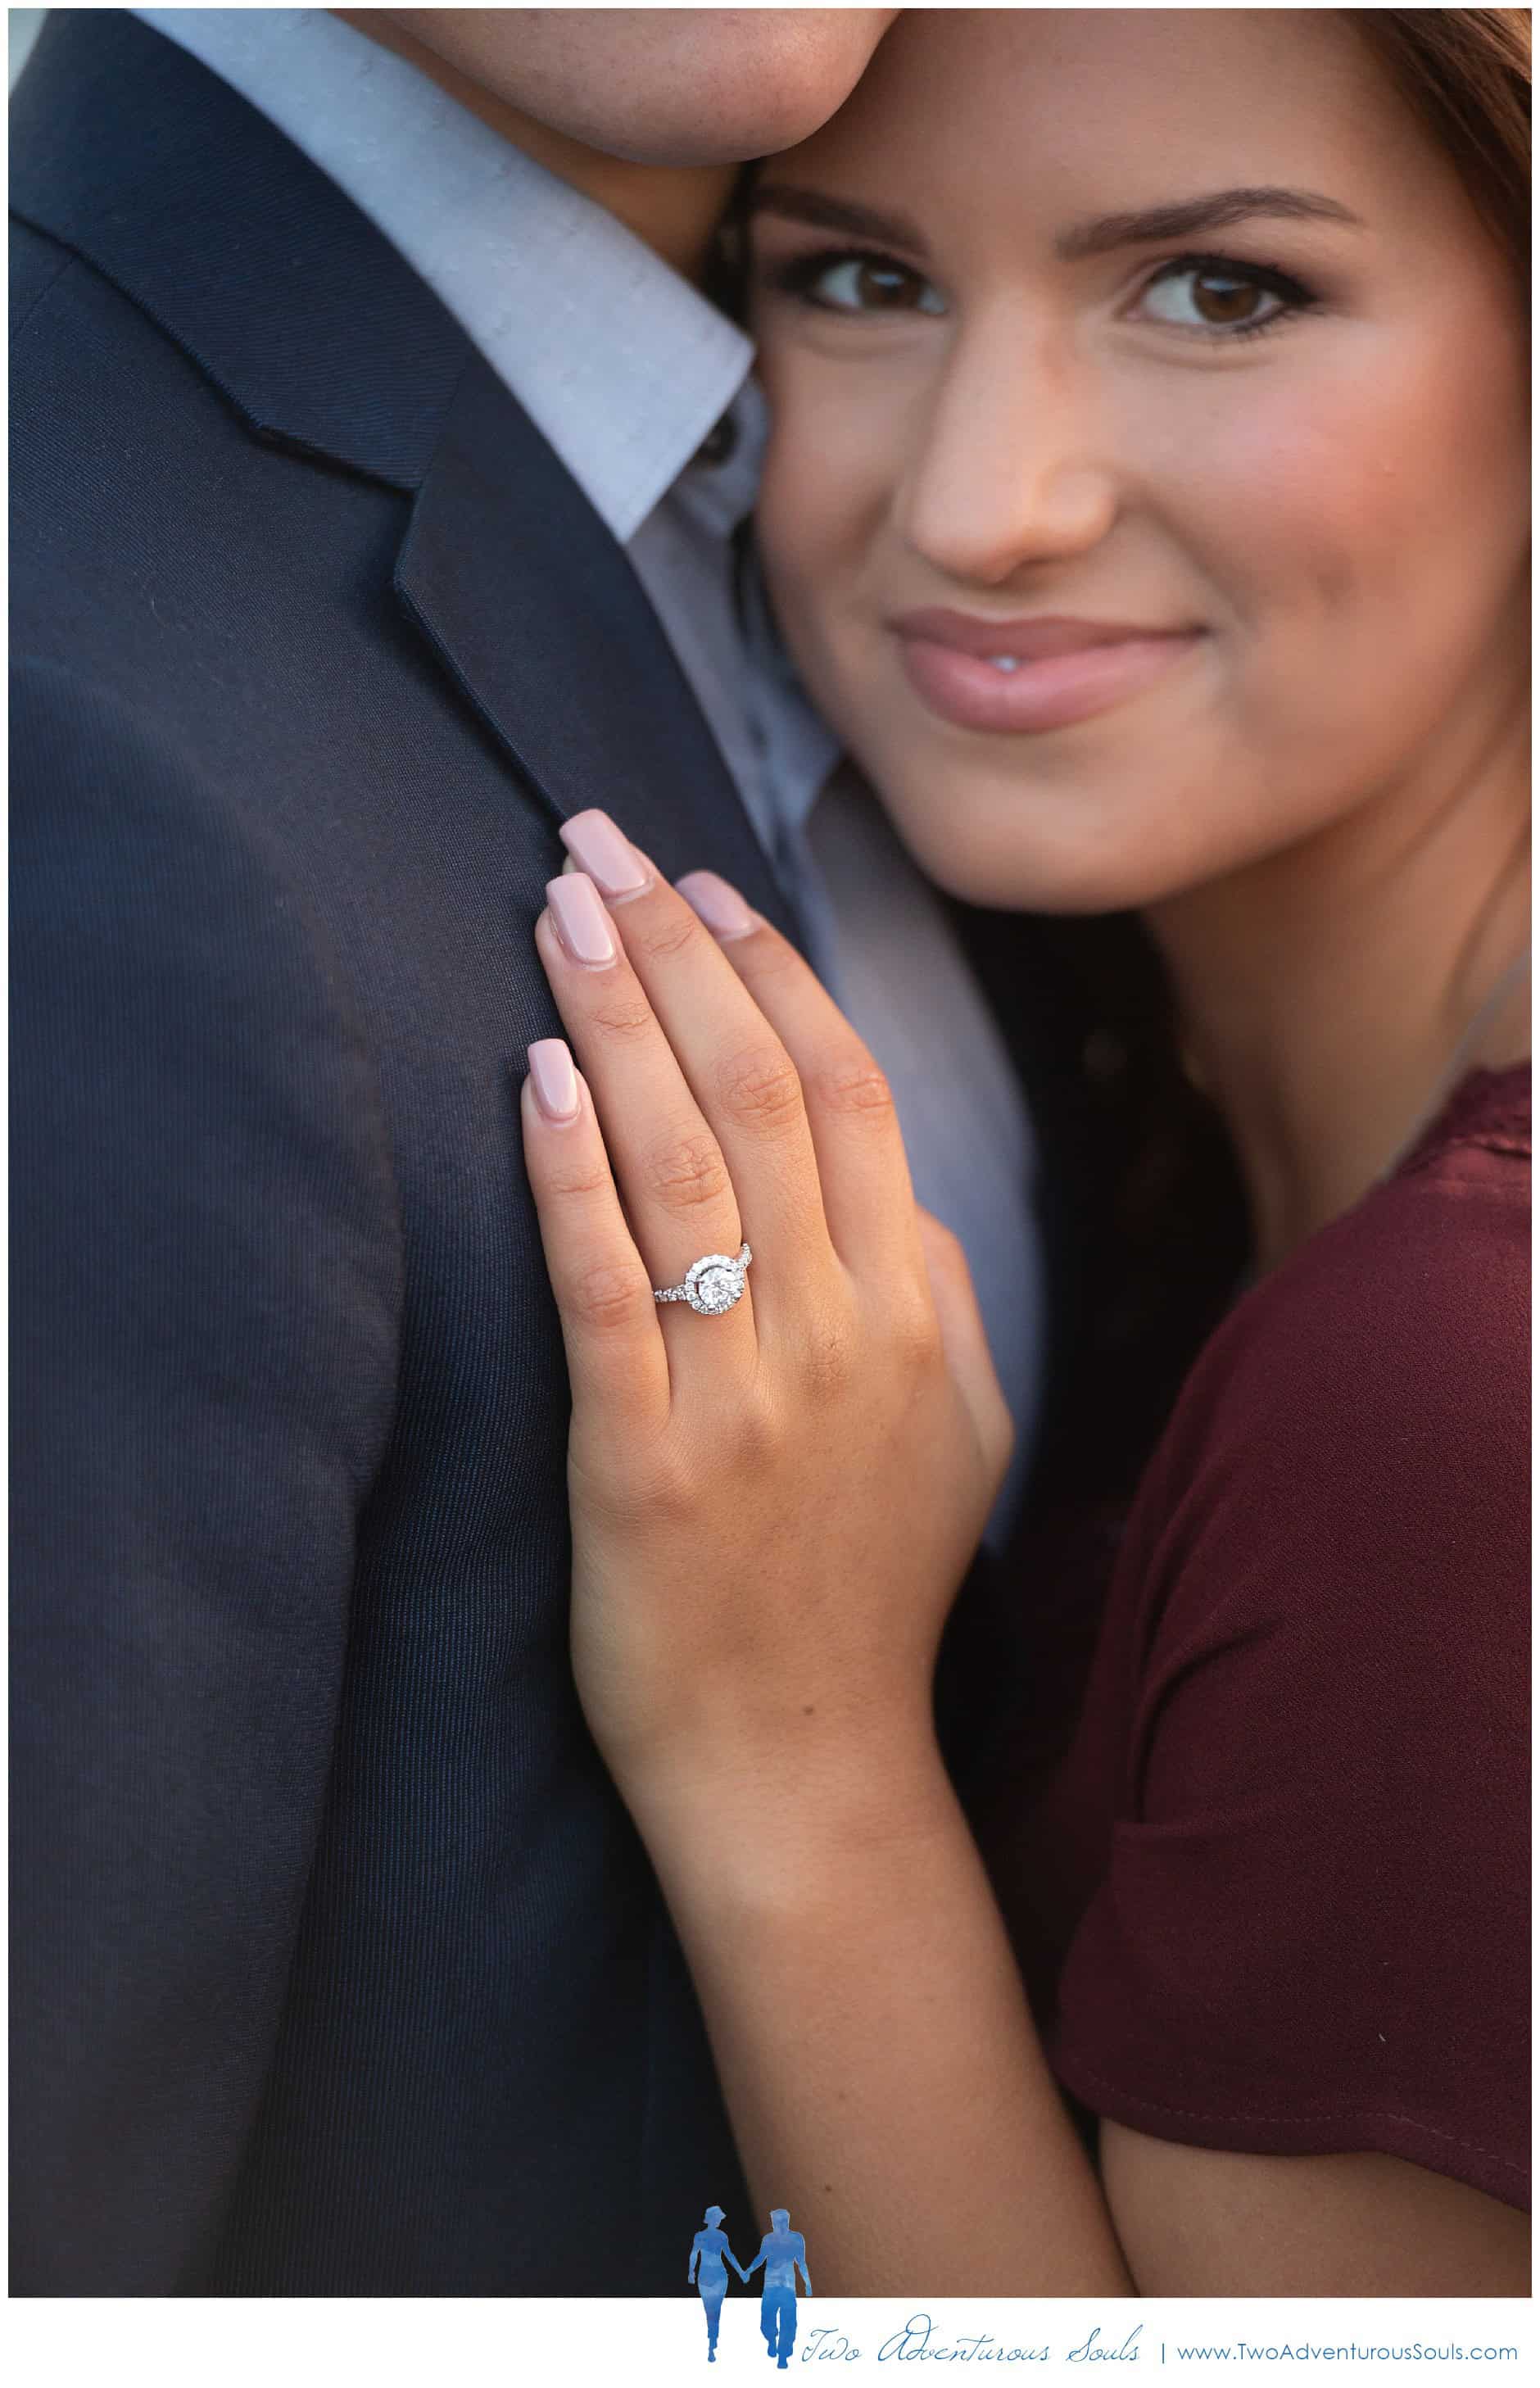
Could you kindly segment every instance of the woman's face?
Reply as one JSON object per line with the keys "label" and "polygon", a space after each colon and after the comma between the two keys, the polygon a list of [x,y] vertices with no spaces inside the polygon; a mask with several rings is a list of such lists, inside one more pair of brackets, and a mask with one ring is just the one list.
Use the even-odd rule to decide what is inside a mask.
{"label": "woman's face", "polygon": [[1100,910],[1152,903],[1295,846],[1362,807],[1476,767],[1520,705],[1527,656],[1527,343],[1509,266],[1477,218],[1454,170],[1336,11],[997,10],[904,14],[848,105],[819,134],[761,171],[755,223],[757,325],[774,423],[759,522],[781,623],[814,695],[861,760],[921,864],[956,893],[1005,906]]}

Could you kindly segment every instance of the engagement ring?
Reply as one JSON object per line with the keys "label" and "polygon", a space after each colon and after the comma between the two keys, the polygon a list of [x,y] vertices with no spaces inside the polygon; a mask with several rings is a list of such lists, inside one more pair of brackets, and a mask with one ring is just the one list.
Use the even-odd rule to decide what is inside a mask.
{"label": "engagement ring", "polygon": [[718,1315],[732,1308],[745,1292],[746,1271],[752,1258],[750,1246],[745,1241],[736,1259],[720,1253],[708,1254],[694,1262],[681,1283],[668,1289],[653,1289],[655,1301],[659,1303],[683,1301],[702,1315]]}

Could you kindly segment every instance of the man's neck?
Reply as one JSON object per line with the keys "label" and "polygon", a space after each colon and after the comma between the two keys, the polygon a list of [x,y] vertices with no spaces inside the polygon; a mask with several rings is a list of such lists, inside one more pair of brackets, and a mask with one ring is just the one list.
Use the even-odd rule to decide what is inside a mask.
{"label": "man's neck", "polygon": [[332,12],[376,43],[402,57],[527,156],[598,203],[684,278],[697,285],[703,277],[712,235],[729,198],[738,170],[732,165],[678,168],[653,166],[615,159],[541,124],[464,75],[379,10],[340,8]]}

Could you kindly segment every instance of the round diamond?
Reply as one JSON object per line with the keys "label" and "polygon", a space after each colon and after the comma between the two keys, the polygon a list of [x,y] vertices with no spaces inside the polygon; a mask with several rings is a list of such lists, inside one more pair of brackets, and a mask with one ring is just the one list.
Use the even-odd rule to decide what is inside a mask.
{"label": "round diamond", "polygon": [[741,1297],[745,1289],[745,1271],[736,1260],[727,1255],[706,1255],[692,1266],[685,1278],[686,1294],[692,1307],[700,1314],[711,1315],[719,1315],[732,1308]]}

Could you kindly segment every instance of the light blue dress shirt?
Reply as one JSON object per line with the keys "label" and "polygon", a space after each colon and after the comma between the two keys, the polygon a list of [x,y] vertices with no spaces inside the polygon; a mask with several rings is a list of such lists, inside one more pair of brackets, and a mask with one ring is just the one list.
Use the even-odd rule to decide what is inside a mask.
{"label": "light blue dress shirt", "polygon": [[[755,589],[736,590],[732,534],[753,506],[767,424],[746,337],[604,209],[528,159],[407,62],[323,8],[172,9],[134,11],[239,91],[347,194],[432,288],[532,419],[628,554],[652,601],[807,936],[810,957],[892,1082],[918,1198],[961,1237],[982,1298],[995,1363],[1020,1433],[1016,1458],[988,1535],[999,1542],[1016,1508],[1039,1404],[1043,1331],[1042,1257],[1034,1214],[1035,1147],[1021,1092],[999,1032],[939,901],[804,697]],[[697,453],[725,414],[733,426],[720,462]]]}

